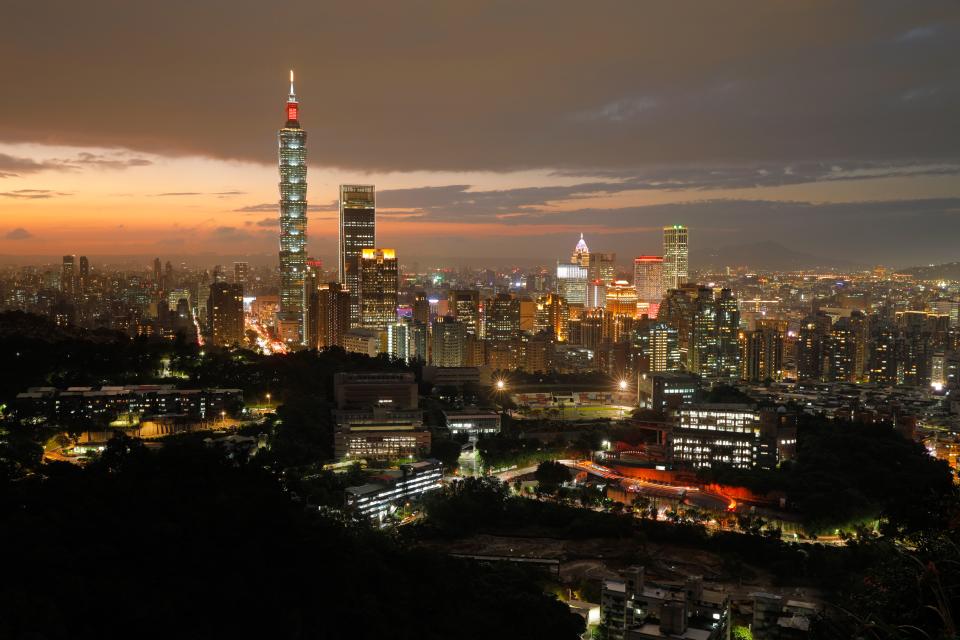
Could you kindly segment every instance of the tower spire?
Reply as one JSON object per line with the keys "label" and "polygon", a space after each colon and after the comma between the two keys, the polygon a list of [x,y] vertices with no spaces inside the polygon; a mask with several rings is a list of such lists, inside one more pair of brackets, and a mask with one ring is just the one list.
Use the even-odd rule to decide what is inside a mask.
{"label": "tower spire", "polygon": [[291,69],[289,73],[290,75],[290,87],[288,99],[288,102],[297,102],[294,85],[294,71]]}

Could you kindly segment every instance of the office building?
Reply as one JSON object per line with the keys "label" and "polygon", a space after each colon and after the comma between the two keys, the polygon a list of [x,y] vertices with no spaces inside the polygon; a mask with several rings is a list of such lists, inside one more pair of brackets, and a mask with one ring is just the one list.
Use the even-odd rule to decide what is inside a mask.
{"label": "office building", "polygon": [[674,461],[697,467],[710,467],[721,465],[739,468],[751,468],[756,465],[760,441],[759,411],[752,405],[712,403],[680,405],[679,410],[679,421],[671,435],[671,450]]}
{"label": "office building", "polygon": [[64,255],[62,261],[60,280],[60,289],[63,294],[69,298],[73,298],[76,293],[77,279],[76,256],[72,255]]}
{"label": "office building", "polygon": [[228,346],[242,344],[244,337],[243,285],[224,283],[213,283],[210,288],[207,317],[210,324],[210,330],[211,342],[217,346]]}
{"label": "office building", "polygon": [[388,407],[394,409],[416,409],[418,405],[417,384],[413,373],[403,372],[348,373],[341,372],[334,375],[334,396],[338,409],[363,409],[377,407]]}
{"label": "office building", "polygon": [[663,230],[664,235],[663,240],[664,249],[663,253],[662,272],[663,280],[662,288],[665,293],[671,289],[675,289],[687,283],[689,279],[688,264],[688,229],[681,225],[665,226]]}
{"label": "office building", "polygon": [[643,255],[634,258],[634,284],[639,302],[658,303],[662,301],[664,293],[663,286],[663,257]]}
{"label": "office building", "polygon": [[641,374],[638,385],[639,391],[640,406],[665,414],[678,408],[682,405],[692,402],[696,393],[700,388],[700,380],[698,376],[679,372],[661,372],[649,374]]}
{"label": "office building", "polygon": [[245,288],[249,288],[250,267],[248,262],[237,261],[233,263],[233,270],[234,272],[233,279],[234,284],[242,284]]}
{"label": "office building", "polygon": [[485,310],[486,319],[487,359],[488,364],[495,370],[512,370],[519,366],[521,357],[520,318],[521,302],[509,294],[500,293],[486,303]]}
{"label": "office building", "polygon": [[452,435],[464,435],[475,440],[481,436],[494,435],[500,432],[501,426],[501,417],[499,412],[473,409],[466,409],[462,410],[449,410],[443,411],[445,423]]}
{"label": "office building", "polygon": [[307,181],[306,132],[301,126],[299,120],[299,106],[293,83],[293,71],[290,72],[291,84],[286,106],[286,124],[278,133],[279,152],[280,196],[280,286],[277,328],[282,340],[291,347],[299,347],[303,342],[303,306],[304,276],[306,268],[307,198]]}
{"label": "office building", "polygon": [[555,294],[548,294],[538,298],[536,303],[534,328],[536,332],[549,332],[556,342],[566,342],[568,337],[570,310],[567,300],[562,296]]}
{"label": "office building", "polygon": [[430,304],[425,291],[417,291],[414,295],[412,307],[412,317],[413,321],[425,325],[429,325],[430,319]]}
{"label": "office building", "polygon": [[409,501],[421,498],[425,493],[442,488],[442,466],[437,460],[425,460],[418,462],[402,465],[398,471],[387,471],[371,479],[370,483],[361,486],[347,487],[346,492],[346,502],[348,509],[355,511],[359,516],[381,523],[398,508]]}
{"label": "office building", "polygon": [[467,335],[482,337],[481,327],[482,325],[480,313],[481,308],[479,290],[452,290],[448,295],[448,307],[450,314],[465,326]]}
{"label": "office building", "polygon": [[80,256],[79,261],[79,267],[77,285],[77,292],[83,294],[87,292],[90,282],[90,266],[87,256]]}
{"label": "office building", "polygon": [[570,259],[570,264],[577,265],[588,269],[590,265],[590,253],[582,233],[581,233],[580,238],[575,247]]}
{"label": "office building", "polygon": [[374,185],[340,185],[339,196],[339,227],[338,270],[339,282],[351,293],[351,321],[354,326],[361,326],[361,313],[359,293],[360,265],[363,249],[376,248],[376,220],[375,189]]}
{"label": "office building", "polygon": [[631,318],[636,318],[638,298],[635,287],[623,280],[618,280],[608,284],[606,291],[606,300],[605,309],[610,314],[624,316]]}
{"label": "office building", "polygon": [[438,367],[459,367],[466,366],[467,354],[467,336],[466,325],[450,315],[437,318],[432,328],[431,364]]}
{"label": "office building", "polygon": [[606,284],[613,282],[616,278],[616,268],[615,264],[616,258],[616,253],[589,253],[588,264],[588,281]]}
{"label": "office building", "polygon": [[386,330],[387,326],[396,322],[396,313],[398,298],[398,268],[396,255],[393,249],[366,248],[361,250],[359,286],[359,300],[361,312],[360,327],[381,331]]}
{"label": "office building", "polygon": [[556,293],[563,297],[571,304],[587,305],[588,267],[575,264],[558,262],[556,272]]}

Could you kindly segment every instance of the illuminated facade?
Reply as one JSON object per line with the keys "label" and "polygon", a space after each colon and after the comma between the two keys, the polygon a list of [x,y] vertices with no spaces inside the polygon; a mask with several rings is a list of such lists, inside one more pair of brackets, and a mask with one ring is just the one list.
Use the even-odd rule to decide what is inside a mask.
{"label": "illuminated facade", "polygon": [[361,324],[363,328],[385,331],[388,326],[396,323],[396,311],[398,299],[398,269],[396,255],[394,249],[384,249],[366,248],[361,251],[360,262],[360,275],[358,284],[361,313]]}
{"label": "illuminated facade", "polygon": [[586,306],[587,301],[588,267],[570,263],[558,263],[556,273],[557,293],[566,299],[569,304],[578,304]]}
{"label": "illuminated facade", "polygon": [[664,226],[662,274],[662,288],[663,292],[678,288],[689,281],[688,265],[688,229],[681,225]]}
{"label": "illuminated facade", "polygon": [[687,463],[696,467],[708,467],[723,465],[739,468],[750,468],[756,465],[760,437],[759,414],[753,406],[734,404],[692,404],[681,406],[679,410],[679,423],[672,433],[671,446],[674,461]]}
{"label": "illuminated facade", "polygon": [[351,321],[354,326],[359,326],[361,321],[360,292],[360,262],[363,250],[376,247],[375,187],[371,185],[340,185],[339,200],[339,225],[338,270],[339,281],[351,294]]}
{"label": "illuminated facade", "polygon": [[243,343],[244,336],[243,285],[226,283],[214,283],[210,288],[210,294],[208,300],[208,315],[212,344],[219,346],[226,346]]}
{"label": "illuminated facade", "polygon": [[660,303],[663,298],[663,256],[648,256],[644,255],[634,258],[634,284],[638,299],[643,302],[651,302]]}
{"label": "illuminated facade", "polygon": [[286,108],[287,123],[278,133],[279,148],[280,200],[280,288],[278,318],[278,328],[282,339],[289,345],[299,346],[304,343],[303,312],[304,276],[306,268],[307,190],[306,132],[301,128],[299,120],[299,107],[293,84],[293,71]]}

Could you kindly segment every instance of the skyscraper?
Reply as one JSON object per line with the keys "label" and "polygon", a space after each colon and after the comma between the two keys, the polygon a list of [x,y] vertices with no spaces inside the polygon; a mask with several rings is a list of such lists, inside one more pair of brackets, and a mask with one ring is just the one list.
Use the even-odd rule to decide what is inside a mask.
{"label": "skyscraper", "polygon": [[76,289],[77,274],[76,269],[76,256],[72,255],[64,255],[62,261],[62,265],[60,283],[60,290],[68,297],[73,297],[75,293]]}
{"label": "skyscraper", "polygon": [[570,263],[579,265],[583,267],[590,267],[590,254],[589,249],[585,242],[582,232],[571,256]]}
{"label": "skyscraper", "polygon": [[663,289],[664,293],[671,289],[679,288],[689,280],[688,265],[688,229],[681,225],[664,226],[664,246],[662,271],[663,275]]}
{"label": "skyscraper", "polygon": [[639,301],[659,304],[662,300],[664,294],[663,285],[663,275],[664,259],[660,256],[641,255],[634,259],[634,283]]}
{"label": "skyscraper", "polygon": [[80,256],[79,261],[79,269],[77,285],[78,285],[78,293],[82,294],[86,292],[89,286],[89,282],[90,270],[88,256]]}
{"label": "skyscraper", "polygon": [[360,263],[362,250],[376,247],[375,204],[375,187],[371,185],[340,185],[339,202],[339,235],[338,264],[339,282],[349,290],[351,295],[351,321],[356,326],[360,325],[361,315],[359,292]]}
{"label": "skyscraper", "polygon": [[361,324],[363,328],[384,331],[390,325],[396,323],[396,311],[398,299],[398,271],[396,255],[394,249],[384,249],[366,248],[361,251],[359,286],[359,299],[361,311]]}
{"label": "skyscraper", "polygon": [[208,316],[210,324],[211,341],[215,346],[227,346],[242,343],[244,336],[243,285],[226,283],[214,283],[210,288],[210,295],[208,299]]}
{"label": "skyscraper", "polygon": [[248,285],[249,273],[249,262],[233,262],[234,272],[234,283],[244,285],[245,289]]}
{"label": "skyscraper", "polygon": [[303,341],[303,306],[304,274],[306,266],[307,186],[306,132],[302,129],[299,120],[299,108],[293,82],[293,71],[290,75],[290,89],[286,106],[286,124],[278,133],[279,152],[280,196],[280,288],[278,316],[278,329],[282,340],[290,345],[300,345]]}

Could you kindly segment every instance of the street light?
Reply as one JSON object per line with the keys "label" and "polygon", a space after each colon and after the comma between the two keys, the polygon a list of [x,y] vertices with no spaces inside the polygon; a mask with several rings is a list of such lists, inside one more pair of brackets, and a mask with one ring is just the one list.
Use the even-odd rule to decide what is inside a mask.
{"label": "street light", "polygon": [[271,395],[268,391],[268,393],[266,393],[266,398],[268,406],[270,405],[271,399]]}
{"label": "street light", "polygon": [[496,381],[496,387],[498,391],[503,391],[505,388],[505,384],[504,380],[501,379]]}

